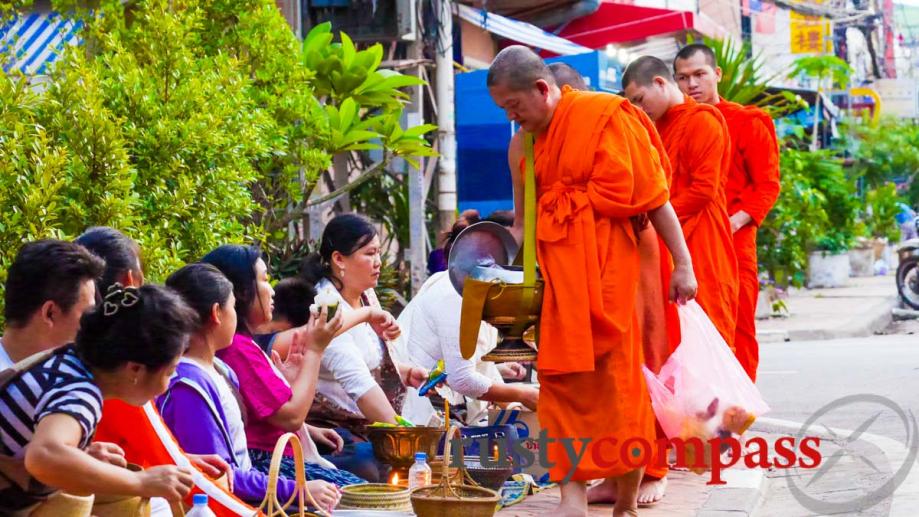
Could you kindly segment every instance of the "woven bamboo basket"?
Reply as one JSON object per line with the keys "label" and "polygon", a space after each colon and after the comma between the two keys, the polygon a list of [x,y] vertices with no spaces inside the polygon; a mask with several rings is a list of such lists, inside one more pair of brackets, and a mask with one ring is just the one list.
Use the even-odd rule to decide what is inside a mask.
{"label": "woven bamboo basket", "polygon": [[[451,443],[454,436],[458,431],[457,427],[451,426],[445,441],[444,461],[442,467],[441,480],[439,484],[414,489],[411,494],[411,504],[417,517],[491,517],[495,514],[500,497],[496,491],[476,486],[464,484],[453,485],[449,475],[448,467],[451,456]],[[461,450],[462,459],[465,463],[465,458]]]}
{"label": "woven bamboo basket", "polygon": [[77,496],[61,492],[57,492],[42,503],[32,511],[29,517],[89,517],[92,513],[94,496]]}
{"label": "woven bamboo basket", "polygon": [[[92,510],[93,517],[149,517],[151,512],[150,499],[137,496],[116,496],[96,495]],[[142,470],[141,466],[133,464],[128,464],[126,468],[131,471],[138,472]]]}
{"label": "woven bamboo basket", "polygon": [[[292,433],[286,433],[279,438],[273,452],[269,472],[268,484],[265,498],[258,507],[259,515],[265,517],[286,517],[292,515],[303,517],[310,515],[306,511],[306,500],[316,509],[320,507],[307,489],[302,446],[298,437]],[[288,442],[290,443],[294,454],[295,475],[296,489],[289,500],[282,504],[278,498],[277,489],[280,473],[281,463]],[[327,513],[321,510],[317,510],[316,515],[326,517]],[[297,500],[297,506],[296,510],[289,507]]]}
{"label": "woven bamboo basket", "polygon": [[390,511],[404,511],[411,510],[410,494],[407,488],[395,485],[375,483],[348,485],[342,489],[342,496],[339,505],[340,509]]}

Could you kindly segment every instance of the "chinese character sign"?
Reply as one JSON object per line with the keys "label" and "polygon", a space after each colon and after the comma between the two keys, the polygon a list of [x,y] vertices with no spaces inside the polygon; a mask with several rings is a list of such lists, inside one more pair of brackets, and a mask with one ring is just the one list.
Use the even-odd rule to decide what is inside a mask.
{"label": "chinese character sign", "polygon": [[[831,22],[827,18],[816,16],[809,16],[791,10],[790,15],[790,46],[792,54],[817,53],[831,53],[833,48]],[[823,0],[818,0],[812,3],[821,4]]]}

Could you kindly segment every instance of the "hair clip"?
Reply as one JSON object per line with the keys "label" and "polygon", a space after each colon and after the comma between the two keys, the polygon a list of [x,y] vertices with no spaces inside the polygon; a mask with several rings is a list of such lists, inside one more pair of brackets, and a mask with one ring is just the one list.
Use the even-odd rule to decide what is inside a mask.
{"label": "hair clip", "polygon": [[133,287],[125,287],[121,284],[117,282],[109,287],[103,303],[103,314],[106,316],[111,316],[117,313],[120,308],[130,308],[137,304],[140,300],[140,295],[138,289]]}

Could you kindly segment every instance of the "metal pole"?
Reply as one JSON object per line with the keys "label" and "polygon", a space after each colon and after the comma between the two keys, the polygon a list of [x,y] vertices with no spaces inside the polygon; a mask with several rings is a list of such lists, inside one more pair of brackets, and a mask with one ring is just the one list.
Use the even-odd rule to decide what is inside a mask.
{"label": "metal pole", "polygon": [[440,155],[438,177],[438,218],[441,231],[449,231],[456,219],[457,201],[455,116],[453,57],[453,14],[450,0],[437,0],[438,10],[437,14],[438,26],[435,65],[435,79],[439,149]]}
{"label": "metal pole", "polygon": [[[426,279],[426,259],[424,175],[423,166],[418,168],[409,166],[406,179],[408,183],[409,197],[410,247],[408,255],[410,266],[411,289],[414,296]],[[423,90],[421,86],[411,87],[411,103],[405,108],[407,127],[413,127],[424,123],[423,98]],[[410,43],[408,55],[409,59],[419,59],[423,57],[423,44],[420,37],[416,37],[414,42]],[[420,77],[422,64],[410,72]]]}

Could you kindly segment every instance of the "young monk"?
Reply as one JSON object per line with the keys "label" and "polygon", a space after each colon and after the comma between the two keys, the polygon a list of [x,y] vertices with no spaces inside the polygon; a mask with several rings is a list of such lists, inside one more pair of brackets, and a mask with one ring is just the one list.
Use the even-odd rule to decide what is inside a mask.
{"label": "young monk", "polygon": [[[548,448],[551,480],[562,482],[559,516],[584,516],[587,511],[586,480],[611,477],[619,492],[613,516],[637,515],[637,495],[643,468],[606,460],[628,439],[654,440],[654,420],[641,368],[642,356],[634,303],[638,282],[639,258],[631,217],[646,212],[670,250],[675,264],[671,285],[672,296],[682,302],[695,296],[696,283],[688,250],[668,198],[667,181],[657,152],[651,144],[642,114],[621,97],[607,94],[560,89],[543,61],[527,47],[511,46],[501,51],[488,70],[487,84],[492,98],[523,130],[536,135],[535,152],[537,203],[537,255],[546,285],[541,316],[541,343],[538,360],[541,384],[538,411],[541,426],[551,438],[592,439],[577,464],[568,459],[564,445],[553,441]],[[522,185],[523,170],[518,167],[512,177]],[[648,451],[639,451],[634,464],[641,465]]]}
{"label": "young monk", "polygon": [[[729,146],[726,128],[718,110],[694,102],[679,91],[663,61],[646,55],[631,63],[623,75],[622,82],[626,96],[634,104],[642,108],[655,123],[672,168],[671,189],[671,202],[680,220],[699,281],[698,301],[730,346],[733,339],[737,301],[736,264],[725,206],[723,184],[729,161]],[[647,468],[639,497],[639,505],[653,505],[664,496],[668,469],[664,461],[656,461]],[[656,371],[672,350],[669,346],[649,367]],[[679,323],[657,311],[660,320],[673,327]],[[659,331],[660,327],[645,325],[642,330]],[[651,346],[656,350],[662,350],[660,346]]]}
{"label": "young monk", "polygon": [[680,91],[663,61],[653,56],[644,56],[632,62],[623,74],[622,82],[626,97],[634,104],[642,108],[655,123],[671,162],[673,173],[671,184],[671,203],[681,223],[700,285],[697,300],[729,346],[733,346],[737,306],[737,263],[732,244],[730,225],[725,206],[724,183],[730,163],[730,146],[727,127],[721,114],[713,107],[697,103]]}
{"label": "young monk", "polygon": [[716,63],[713,51],[703,44],[693,44],[685,47],[679,52],[674,62],[675,78],[680,89],[697,102],[715,106],[725,117],[731,139],[731,165],[726,182],[727,207],[733,234],[733,243],[738,263],[739,283],[739,303],[734,345],[737,358],[754,382],[759,359],[759,348],[756,340],[755,315],[759,289],[756,236],[758,227],[776,202],[780,191],[779,153],[774,124],[769,116],[761,109],[727,101],[718,95],[717,87],[723,73]]}

